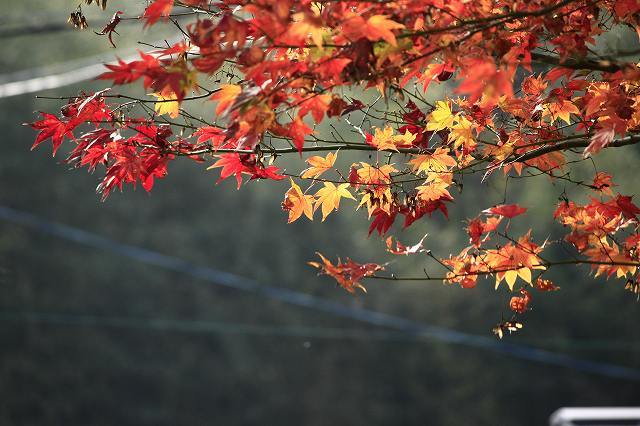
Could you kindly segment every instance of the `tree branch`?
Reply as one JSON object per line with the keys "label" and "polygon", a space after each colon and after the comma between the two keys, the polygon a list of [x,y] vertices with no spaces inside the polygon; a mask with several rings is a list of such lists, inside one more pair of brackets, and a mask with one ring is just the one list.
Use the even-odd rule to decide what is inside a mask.
{"label": "tree branch", "polygon": [[[549,145],[533,150],[514,159],[513,162],[524,162],[552,152],[565,150],[573,148],[587,147],[590,143],[590,140],[571,140],[551,145]],[[607,147],[618,147],[635,144],[640,142],[640,134],[636,134],[612,141]]]}
{"label": "tree branch", "polygon": [[559,66],[566,68],[578,70],[589,70],[613,73],[622,69],[628,64],[618,64],[608,60],[597,60],[586,58],[568,58],[564,60],[558,57],[535,52],[531,52],[531,57],[533,61]]}

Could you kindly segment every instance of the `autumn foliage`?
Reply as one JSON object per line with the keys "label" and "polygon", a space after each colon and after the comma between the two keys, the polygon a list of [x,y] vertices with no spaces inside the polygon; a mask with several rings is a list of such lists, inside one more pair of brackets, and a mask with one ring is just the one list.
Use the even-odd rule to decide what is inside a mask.
{"label": "autumn foliage", "polygon": [[[599,155],[600,151],[640,143],[640,67],[630,59],[634,51],[607,55],[594,53],[600,35],[619,28],[640,32],[640,2],[633,0],[610,1],[550,0],[443,1],[439,0],[358,1],[254,0],[250,1],[152,0],[141,17],[144,27],[172,20],[185,31],[182,41],[140,53],[138,60],[111,63],[99,78],[113,85],[141,84],[152,97],[137,99],[110,89],[70,98],[59,114],[44,113],[31,126],[38,131],[34,147],[51,139],[54,155],[66,140],[70,148],[66,163],[103,174],[98,189],[103,199],[127,184],[151,190],[156,180],[166,177],[169,164],[182,156],[217,170],[220,180],[235,178],[238,188],[250,180],[262,179],[282,187],[284,221],[324,220],[338,209],[363,209],[369,221],[369,233],[383,237],[389,254],[423,256],[435,261],[440,271],[426,271],[423,277],[407,277],[388,271],[390,265],[328,259],[322,255],[310,264],[349,292],[364,290],[363,280],[369,278],[437,280],[471,289],[490,276],[497,290],[514,292],[508,304],[513,316],[493,329],[499,336],[523,327],[519,316],[525,314],[538,295],[560,289],[544,276],[553,266],[589,264],[594,274],[621,279],[622,286],[637,294],[640,259],[639,208],[630,194],[618,194],[611,172],[596,171],[592,181],[576,180],[569,172],[574,163]],[[409,246],[388,235],[438,214],[446,218],[457,197],[463,197],[462,178],[471,175],[484,182],[509,176],[547,175],[590,194],[586,204],[561,197],[551,221],[563,226],[574,252],[561,259],[546,256],[550,246],[562,243],[538,238],[549,230],[532,230],[522,235],[511,235],[511,222],[525,221],[528,206],[507,203],[481,206],[459,231],[468,234],[469,245],[455,254],[440,256],[428,250],[430,235]],[[205,117],[193,116],[187,107],[193,100],[210,101]],[[352,131],[344,135],[320,130],[319,124],[345,123]],[[124,15],[118,12],[100,33],[111,39]],[[431,101],[431,93],[443,84],[451,88],[448,96]],[[296,170],[280,166],[280,158],[288,155],[300,163]],[[192,18],[186,25],[174,21],[177,16]]]}

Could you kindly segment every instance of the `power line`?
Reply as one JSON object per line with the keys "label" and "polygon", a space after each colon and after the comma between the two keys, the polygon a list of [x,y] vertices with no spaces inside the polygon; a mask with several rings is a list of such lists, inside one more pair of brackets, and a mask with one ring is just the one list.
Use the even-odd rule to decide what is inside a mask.
{"label": "power line", "polygon": [[[0,81],[4,81],[0,86],[0,99],[10,97],[39,92],[45,90],[54,89],[70,85],[95,78],[105,72],[104,59],[106,54],[112,55],[112,52],[106,52],[102,54],[65,63],[63,68],[58,71],[53,71],[54,67],[49,66],[36,68],[17,72],[10,75],[0,75]],[[123,53],[124,61],[129,62],[140,57],[135,53],[137,49],[129,49]],[[170,45],[181,38],[177,38],[167,41]],[[160,45],[166,41],[162,40],[152,44],[154,45]]]}
{"label": "power line", "polygon": [[482,349],[533,362],[564,367],[613,378],[640,381],[640,371],[629,367],[613,364],[580,359],[564,354],[518,344],[509,343],[484,336],[479,336],[461,332],[371,310],[346,305],[326,299],[285,288],[261,284],[256,281],[205,266],[199,266],[182,259],[140,247],[117,242],[108,238],[74,227],[50,221],[28,212],[15,209],[0,205],[0,218],[12,223],[21,225],[31,229],[89,247],[103,250],[144,263],[204,280],[216,285],[245,291],[267,298],[374,325],[390,328],[427,339]]}
{"label": "power line", "polygon": [[[104,315],[93,315],[70,313],[58,313],[10,311],[0,311],[0,320],[9,323],[43,324],[58,326],[115,328],[162,332],[176,332],[194,334],[228,334],[312,339],[353,340],[371,340],[401,342],[406,341],[426,343],[428,341],[420,336],[411,334],[398,330],[380,330],[290,325],[259,325],[233,322],[204,320]],[[614,351],[631,351],[640,350],[640,345],[633,342],[617,340],[603,340],[599,341],[558,339],[541,339],[537,343],[558,346],[568,349],[580,349]]]}
{"label": "power line", "polygon": [[[0,98],[11,97],[31,93],[39,92],[45,90],[58,88],[74,84],[83,81],[91,79],[96,77],[105,71],[104,64],[95,64],[79,68],[75,70],[69,71],[63,73],[37,77],[19,81],[7,83],[0,85]],[[124,60],[130,60],[133,58],[128,58]]]}

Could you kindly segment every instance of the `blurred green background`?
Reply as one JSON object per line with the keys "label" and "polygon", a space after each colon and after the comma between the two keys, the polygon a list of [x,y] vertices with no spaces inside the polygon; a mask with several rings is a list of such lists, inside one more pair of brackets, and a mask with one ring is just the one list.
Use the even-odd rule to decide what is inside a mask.
{"label": "blurred green background", "polygon": [[[543,425],[554,410],[563,406],[639,405],[640,383],[520,360],[475,348],[412,336],[216,285],[183,273],[169,271],[0,220],[0,425],[77,425],[324,424]],[[286,182],[252,182],[236,192],[234,181],[215,185],[219,173],[187,160],[171,163],[168,178],[158,181],[151,194],[128,187],[102,203],[93,190],[99,178],[61,164],[63,154],[52,160],[49,143],[30,151],[36,132],[20,124],[36,120],[36,111],[56,112],[62,101],[38,100],[31,94],[1,99],[0,204],[113,239],[246,277],[267,285],[292,289],[358,308],[365,308],[488,338],[511,296],[505,291],[495,292],[491,280],[470,291],[433,282],[418,283],[368,282],[368,295],[351,296],[306,265],[317,250],[329,256],[348,255],[358,261],[387,261],[380,238],[367,236],[366,214],[345,208],[322,223],[302,220],[288,226],[280,206]],[[640,369],[639,303],[623,288],[624,282],[593,280],[586,269],[569,268],[549,274],[562,290],[553,294],[536,294],[523,330],[505,340],[591,360]],[[117,50],[91,31],[100,29],[116,9],[133,16],[145,2],[110,0],[107,13],[85,5],[89,31],[54,31],[17,36],[15,30],[65,22],[78,3],[66,1],[1,1],[0,84],[28,74],[15,72],[45,67],[41,72],[55,72],[94,55],[105,60],[136,46],[138,39],[149,42],[175,34],[172,25],[160,25],[141,33],[141,25],[121,24]],[[470,180],[451,208],[450,221],[435,216],[397,234],[403,243],[414,243],[427,231],[426,247],[443,256],[467,245],[461,222],[503,199],[505,180],[498,174],[482,185]],[[543,177],[522,180],[510,180],[508,200],[529,207],[528,216],[513,221],[514,232],[534,228],[537,242],[562,234],[550,215],[564,190],[570,197],[583,201],[585,194]],[[622,194],[637,191],[638,147],[628,147],[597,157],[598,168],[612,169]],[[51,97],[104,88],[106,82],[86,82],[40,93]],[[390,267],[407,275],[417,275],[428,262],[419,257],[398,260]],[[588,162],[575,173],[590,179],[593,165]],[[303,164],[293,158],[288,169],[300,170]],[[612,43],[626,43],[622,35]]]}

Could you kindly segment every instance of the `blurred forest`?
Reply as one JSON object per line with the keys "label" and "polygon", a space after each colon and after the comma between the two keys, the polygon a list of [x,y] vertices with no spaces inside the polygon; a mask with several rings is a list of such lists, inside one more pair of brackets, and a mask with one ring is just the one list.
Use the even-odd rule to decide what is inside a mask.
{"label": "blurred forest", "polygon": [[[543,425],[554,410],[563,406],[640,405],[640,383],[514,358],[477,348],[409,334],[270,299],[261,294],[226,288],[188,274],[166,270],[0,219],[0,425],[76,425],[325,424]],[[364,308],[491,339],[491,329],[505,311],[510,294],[495,292],[490,279],[471,291],[435,282],[411,283],[368,281],[369,294],[352,296],[305,264],[318,250],[329,256],[350,255],[357,261],[378,261],[384,243],[376,236],[367,237],[366,213],[343,210],[323,223],[303,221],[288,225],[280,204],[288,183],[251,182],[237,191],[233,179],[215,186],[219,173],[187,160],[175,162],[166,179],[157,181],[152,193],[128,187],[103,203],[93,190],[98,178],[62,164],[64,153],[52,160],[48,143],[31,152],[35,131],[20,124],[35,120],[37,110],[54,111],[63,101],[35,99],[34,93],[0,99],[3,152],[0,161],[0,204],[126,243],[255,280],[264,285],[285,288],[328,299],[356,309]],[[588,268],[554,271],[553,280],[563,289],[553,294],[536,294],[523,330],[495,344],[521,344],[588,360],[640,369],[640,306],[620,281],[593,280]],[[141,24],[122,24],[113,50],[105,37],[94,35],[117,9],[133,16],[145,2],[109,0],[107,13],[92,5],[83,7],[91,28],[23,34],[33,27],[63,23],[78,4],[70,1],[2,0],[0,22],[0,84],[20,77],[20,71],[46,67],[41,72],[51,72],[89,57],[105,61],[139,46],[136,41],[151,42],[176,35],[170,23],[141,33]],[[459,224],[483,206],[504,201],[506,179],[496,174],[484,184],[467,182],[450,219],[427,219],[397,236],[408,244],[429,233],[425,246],[442,256],[467,245]],[[560,235],[561,227],[553,221],[552,212],[564,190],[574,200],[588,195],[542,177],[508,180],[507,200],[530,208],[526,219],[513,222],[524,231],[534,222],[549,234],[533,236],[539,241]],[[638,146],[607,151],[596,158],[597,167],[612,171],[622,193],[638,191]],[[66,96],[107,87],[98,80],[38,93],[49,96]],[[413,276],[421,272],[427,261],[419,256],[391,264]],[[637,42],[623,33],[603,41],[604,49]],[[576,173],[592,177],[594,165],[588,161]],[[292,157],[291,170],[301,170],[302,162]]]}

